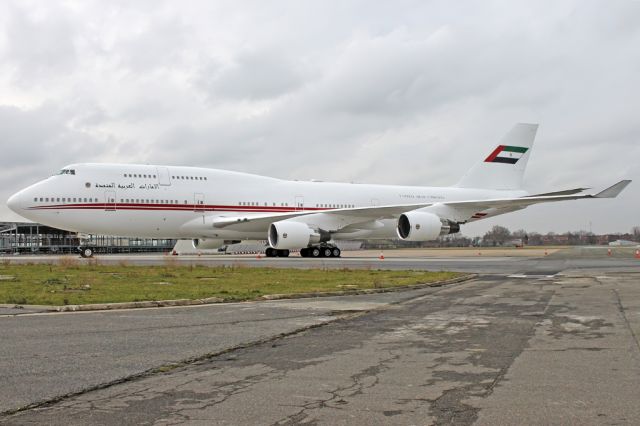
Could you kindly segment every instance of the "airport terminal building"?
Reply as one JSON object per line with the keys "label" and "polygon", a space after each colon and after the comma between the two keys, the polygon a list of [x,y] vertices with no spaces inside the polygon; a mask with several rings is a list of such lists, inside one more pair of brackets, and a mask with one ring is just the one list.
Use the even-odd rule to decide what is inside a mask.
{"label": "airport terminal building", "polygon": [[55,228],[37,223],[25,222],[0,222],[0,254],[54,254],[77,253],[80,245],[95,247],[95,253],[130,253],[153,252],[170,252],[177,242],[172,239],[152,239],[80,234]]}

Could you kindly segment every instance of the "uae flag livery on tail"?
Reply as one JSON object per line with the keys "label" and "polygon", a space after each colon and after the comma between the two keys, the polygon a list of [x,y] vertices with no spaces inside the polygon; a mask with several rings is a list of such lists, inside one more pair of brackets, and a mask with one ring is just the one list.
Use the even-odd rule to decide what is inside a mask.
{"label": "uae flag livery on tail", "polygon": [[521,157],[528,151],[528,148],[515,146],[499,145],[485,160],[485,162],[499,163],[512,164],[516,164]]}

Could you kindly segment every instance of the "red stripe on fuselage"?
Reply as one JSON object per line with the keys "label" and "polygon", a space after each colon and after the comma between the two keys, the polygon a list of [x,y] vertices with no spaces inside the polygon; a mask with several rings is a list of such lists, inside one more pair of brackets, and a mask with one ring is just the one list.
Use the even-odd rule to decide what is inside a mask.
{"label": "red stripe on fuselage", "polygon": [[309,211],[321,211],[334,210],[330,208],[315,208],[310,207],[300,208],[291,207],[247,206],[207,205],[199,205],[189,204],[185,205],[169,204],[142,204],[120,203],[99,203],[97,204],[73,204],[55,205],[35,206],[28,208],[34,210],[103,210],[107,209],[126,210],[155,211],[224,211],[247,212],[270,212],[275,213],[284,212]]}

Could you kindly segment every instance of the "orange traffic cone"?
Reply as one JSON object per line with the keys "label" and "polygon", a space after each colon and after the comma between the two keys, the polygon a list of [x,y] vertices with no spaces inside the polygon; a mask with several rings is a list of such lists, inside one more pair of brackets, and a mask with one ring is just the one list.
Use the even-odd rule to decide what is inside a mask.
{"label": "orange traffic cone", "polygon": [[379,260],[384,260],[384,256],[382,250],[380,253]]}
{"label": "orange traffic cone", "polygon": [[610,256],[612,255],[612,250],[609,248],[607,251],[607,255]]}
{"label": "orange traffic cone", "polygon": [[636,250],[635,254],[635,258],[640,259],[640,250]]}

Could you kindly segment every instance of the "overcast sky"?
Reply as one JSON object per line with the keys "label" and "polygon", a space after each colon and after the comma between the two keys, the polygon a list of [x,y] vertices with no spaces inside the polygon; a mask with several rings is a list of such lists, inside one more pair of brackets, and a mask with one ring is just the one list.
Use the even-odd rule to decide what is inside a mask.
{"label": "overcast sky", "polygon": [[512,1],[236,1],[0,1],[0,220],[19,220],[5,205],[9,195],[73,162],[139,162],[223,168],[286,178],[436,186],[453,184],[479,159],[486,156],[516,121],[541,123],[525,179],[528,190],[543,191],[585,186],[600,188],[625,178],[637,180],[617,199],[586,201],[540,206],[465,227],[465,235],[479,235],[495,224],[541,232],[591,229],[595,232],[629,231],[640,219],[640,0]]}

